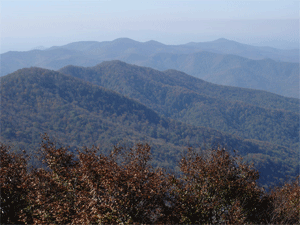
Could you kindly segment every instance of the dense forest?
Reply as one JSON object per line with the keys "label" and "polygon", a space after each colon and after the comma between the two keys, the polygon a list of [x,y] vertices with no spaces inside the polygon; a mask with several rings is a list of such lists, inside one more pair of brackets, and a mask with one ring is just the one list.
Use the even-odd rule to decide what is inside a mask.
{"label": "dense forest", "polygon": [[[1,77],[0,132],[0,146],[1,224],[92,224],[96,223],[181,224],[259,224],[263,223],[278,224],[300,224],[299,143],[299,99],[285,97],[262,91],[216,85],[174,70],[160,71],[145,67],[130,65],[120,61],[109,61],[90,67],[66,66],[57,71],[34,67],[21,69],[11,74]],[[264,65],[257,61],[255,67],[265,69]],[[250,67],[254,61],[244,61]],[[271,68],[274,63],[267,60]],[[281,70],[280,66],[274,70]]]}
{"label": "dense forest", "polygon": [[45,135],[38,151],[44,166],[39,168],[30,168],[27,163],[29,159],[25,152],[18,154],[11,152],[9,146],[0,144],[0,159],[1,164],[0,173],[1,197],[0,219],[2,224],[133,224],[253,224],[300,224],[300,188],[299,177],[281,186],[273,187],[268,193],[258,185],[259,172],[251,165],[245,163],[239,156],[230,154],[224,149],[207,149],[199,151],[189,148],[178,162],[179,172],[165,170],[151,167],[151,147],[147,144],[136,144],[133,148],[116,147],[108,154],[103,154],[95,147],[83,149],[74,153],[67,147],[59,147]]}
{"label": "dense forest", "polygon": [[225,132],[237,135],[246,139],[253,139],[265,141],[295,149],[299,148],[299,99],[286,98],[268,93],[242,89],[218,86],[192,77],[182,73],[178,77],[178,72],[174,71],[169,71],[165,73],[149,68],[135,66],[118,61],[105,62],[91,68],[86,68],[70,66],[61,69],[60,72],[71,75],[109,89],[114,90],[124,95],[134,99],[163,115],[192,125],[208,127]]}
{"label": "dense forest", "polygon": [[[226,132],[198,125],[196,119],[194,124],[189,124],[172,119],[160,114],[158,109],[152,109],[148,107],[155,104],[148,104],[144,105],[136,99],[129,98],[116,92],[82,80],[74,77],[57,72],[39,68],[29,68],[20,70],[1,78],[1,140],[6,144],[11,145],[14,150],[23,149],[27,150],[28,154],[35,155],[40,142],[40,134],[47,133],[61,143],[69,145],[72,150],[84,145],[89,147],[93,144],[99,147],[103,153],[109,152],[114,145],[131,145],[138,142],[149,143],[153,148],[153,159],[152,163],[153,167],[175,168],[180,156],[180,152],[188,146],[201,147],[214,147],[221,145],[230,151],[237,149],[246,161],[255,163],[261,174],[259,181],[265,188],[296,176],[299,170],[298,159],[294,156],[298,154],[297,148],[292,148],[299,143],[292,139],[296,131],[291,128],[296,126],[288,115],[296,115],[293,111],[293,99],[287,99],[286,104],[291,105],[290,110],[282,111],[280,124],[273,126],[286,135],[290,133],[282,129],[279,125],[287,130],[291,129],[291,135],[281,140],[277,140],[280,145],[271,142],[247,138]],[[166,102],[168,98],[162,99],[160,94],[153,94],[154,102],[164,101],[168,106],[173,105]],[[190,99],[185,99],[183,93],[187,93],[188,97],[190,92],[177,92],[182,95],[182,105],[187,105]],[[265,125],[257,128],[256,132],[261,132],[268,127]],[[40,165],[32,159],[29,163],[35,166]],[[157,107],[166,108],[165,105],[157,103]],[[224,112],[228,111],[224,103]],[[213,117],[207,120],[218,120]],[[213,115],[213,110],[207,112]],[[127,92],[133,91],[128,87]],[[271,109],[277,113],[278,109]],[[211,99],[204,96],[203,99]],[[279,131],[273,131],[274,135]],[[234,113],[231,118],[235,119]],[[140,88],[144,89],[142,83]],[[114,79],[116,83],[119,79]],[[142,92],[138,92],[143,97]],[[277,104],[281,104],[282,99]],[[287,144],[288,140],[292,143]]]}

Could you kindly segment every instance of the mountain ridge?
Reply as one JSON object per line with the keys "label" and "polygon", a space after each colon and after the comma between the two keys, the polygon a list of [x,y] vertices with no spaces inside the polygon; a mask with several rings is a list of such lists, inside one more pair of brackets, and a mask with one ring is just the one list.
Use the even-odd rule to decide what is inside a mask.
{"label": "mountain ridge", "polygon": [[[148,71],[155,71],[155,73],[160,74],[153,78],[158,80],[163,78],[168,80],[159,80],[166,84],[190,89],[199,93],[207,95],[211,97],[224,97],[224,99],[228,99],[234,101],[241,101],[248,104],[256,105],[262,107],[273,109],[280,109],[284,108],[286,110],[299,113],[299,106],[300,100],[296,98],[292,98],[286,97],[265,91],[261,90],[256,90],[245,88],[227,86],[215,84],[203,80],[187,74],[181,71],[170,69],[163,71],[159,71],[151,67],[134,65],[118,60],[114,60],[110,61],[105,61],[100,63],[95,66],[89,67],[84,67],[69,65],[59,69],[58,71],[61,72],[67,69],[75,68],[81,70],[86,70],[95,69],[108,66],[113,66],[115,65],[123,67],[142,68]],[[241,93],[233,97],[229,94],[232,92]],[[260,105],[258,98],[264,101],[264,103]],[[288,104],[281,106],[284,102],[288,102]],[[280,103],[280,105],[276,106],[277,103]],[[274,102],[273,106],[270,102]],[[162,73],[165,76],[161,76]],[[268,101],[270,105],[268,107]]]}
{"label": "mountain ridge", "polygon": [[[165,45],[156,41],[140,42],[126,38],[121,38],[113,41],[99,42],[92,41],[71,43],[63,46],[54,47],[44,50],[39,50],[24,52],[10,52],[1,54],[1,76],[5,75],[22,68],[26,67],[35,66],[57,70],[67,65],[86,66],[94,66],[101,62],[111,60],[121,60],[133,64],[141,66],[146,66],[160,70],[173,69],[179,70],[199,78],[218,84],[263,90],[289,97],[299,98],[299,52],[288,51],[291,56],[288,56],[286,51],[261,48],[243,44],[232,41],[224,40],[211,42],[180,45]],[[283,58],[279,61],[278,57],[290,57],[294,58],[293,62],[284,62]],[[272,61],[264,59],[269,57]]]}
{"label": "mountain ridge", "polygon": [[[199,87],[189,88],[190,83],[185,83],[189,76],[182,73],[180,75],[181,81],[172,75],[150,68],[137,66],[118,61],[111,61],[98,64],[97,66],[88,68],[71,66],[63,68],[59,71],[65,74],[71,75],[118,92],[136,100],[165,116],[177,120],[190,124],[198,126],[210,127],[214,129],[235,134],[247,139],[254,139],[276,143],[280,145],[290,145],[296,147],[299,143],[299,129],[297,126],[299,119],[299,100],[295,99],[283,98],[269,93],[250,91],[250,96],[242,101],[237,102],[232,95],[243,96],[250,90],[235,88],[235,92],[227,94],[226,88],[220,87],[201,80],[193,79],[194,84],[200,83]],[[290,112],[286,107],[289,101],[293,102]],[[272,110],[265,107],[266,103],[270,106],[275,105]],[[249,104],[248,99],[251,98],[256,105]],[[256,130],[256,127],[260,127],[259,135]],[[290,133],[289,137],[281,134]],[[256,100],[252,97],[257,93]],[[214,92],[219,92],[219,96]],[[212,92],[215,96],[210,96]],[[283,104],[278,104],[278,102],[283,102]]]}
{"label": "mountain ridge", "polygon": [[[178,121],[160,117],[157,113],[138,102],[129,99],[118,93],[58,72],[39,68],[30,68],[21,70],[1,78],[1,94],[2,98],[1,111],[1,141],[12,143],[22,148],[26,145],[31,149],[40,142],[39,133],[47,132],[52,136],[56,136],[59,142],[73,146],[91,145],[95,144],[110,150],[112,145],[124,140],[132,142],[149,141],[154,147],[154,156],[156,160],[156,165],[169,165],[176,160],[181,148],[189,143],[205,143],[226,145],[235,149],[239,149],[242,155],[249,155],[248,159],[259,163],[263,160],[270,160],[262,166],[262,181],[274,183],[276,179],[280,179],[286,174],[293,175],[296,170],[292,150],[286,147],[260,141],[245,139],[209,128],[192,126]],[[267,176],[266,172],[269,167],[278,170],[272,181]],[[144,111],[150,111],[152,116],[148,117]],[[278,162],[278,156],[283,158]],[[150,118],[157,118],[153,122]]]}

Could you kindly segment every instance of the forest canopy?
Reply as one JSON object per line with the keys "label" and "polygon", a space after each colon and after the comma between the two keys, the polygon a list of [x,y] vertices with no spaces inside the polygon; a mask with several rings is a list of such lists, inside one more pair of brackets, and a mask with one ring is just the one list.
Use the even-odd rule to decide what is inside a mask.
{"label": "forest canopy", "polygon": [[69,147],[59,147],[45,135],[39,149],[44,166],[37,168],[29,168],[27,164],[29,159],[26,153],[20,154],[13,153],[8,146],[1,144],[0,149],[1,163],[0,174],[1,196],[1,224],[9,223],[14,224],[59,224],[124,223],[182,223],[186,224],[221,223],[225,224],[244,223],[279,223],[292,224],[299,223],[300,199],[299,177],[292,182],[287,183],[280,187],[273,187],[268,193],[258,185],[259,172],[251,165],[244,163],[241,157],[231,154],[222,148],[202,150],[189,149],[182,157],[178,164],[181,172],[177,173],[151,167],[151,147],[147,144],[136,144],[133,148],[115,147],[108,156],[103,154],[96,147],[86,148],[76,153],[70,151]]}

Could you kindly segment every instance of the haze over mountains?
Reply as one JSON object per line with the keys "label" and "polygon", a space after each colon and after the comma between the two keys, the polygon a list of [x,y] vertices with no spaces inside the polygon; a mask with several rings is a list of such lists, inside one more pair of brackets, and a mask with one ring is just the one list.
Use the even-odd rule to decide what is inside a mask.
{"label": "haze over mountains", "polygon": [[2,76],[25,67],[36,66],[56,70],[68,65],[85,66],[94,66],[103,61],[118,59],[128,63],[144,66],[148,66],[160,70],[174,69],[182,71],[199,78],[218,84],[264,90],[285,96],[299,98],[299,50],[282,50],[266,47],[258,47],[247,45],[224,39],[220,39],[211,42],[195,43],[190,43],[183,45],[165,45],[156,41],[140,42],[125,38],[121,38],[113,41],[101,42],[81,42],[71,43],[67,45],[54,47],[44,50],[36,50],[25,52],[8,52],[1,55],[1,74]]}
{"label": "haze over mountains", "polygon": [[246,45],[224,39],[202,43],[190,43],[183,45],[165,45],[155,41],[139,42],[124,38],[108,42],[78,42],[42,50],[35,50],[24,52],[8,52],[1,55],[1,140],[14,146],[29,149],[34,155],[40,141],[40,133],[47,133],[61,143],[70,145],[72,149],[84,146],[98,145],[102,151],[110,151],[115,144],[122,143],[131,144],[139,142],[147,142],[153,147],[154,166],[174,166],[182,150],[188,146],[202,146],[225,145],[229,150],[236,149],[249,161],[253,161],[261,173],[261,184],[269,186],[287,177],[297,176],[299,169],[299,163],[297,157],[299,146],[299,50],[280,50],[272,48]]}

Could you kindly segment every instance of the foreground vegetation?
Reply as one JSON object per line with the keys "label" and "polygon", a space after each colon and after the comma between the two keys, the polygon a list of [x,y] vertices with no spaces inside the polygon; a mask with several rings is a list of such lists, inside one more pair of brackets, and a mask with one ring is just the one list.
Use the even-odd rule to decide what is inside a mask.
{"label": "foreground vegetation", "polygon": [[299,223],[300,199],[299,176],[295,181],[285,184],[281,187],[275,187],[267,192],[258,186],[257,181],[259,174],[252,166],[244,163],[240,157],[232,156],[223,149],[216,149],[208,151],[197,151],[190,149],[183,155],[178,165],[180,169],[180,173],[167,172],[161,169],[153,169],[150,163],[151,157],[150,146],[146,144],[138,144],[132,148],[115,147],[109,156],[100,154],[97,148],[86,148],[79,152],[76,156],[65,147],[58,147],[45,135],[40,148],[41,155],[45,166],[40,168],[27,168],[28,156],[11,152],[8,146],[1,144],[0,149],[1,167],[0,171],[1,197],[1,224],[9,223],[14,224],[46,224],[50,223],[63,224],[124,223],[225,223],[229,224],[240,223],[277,223],[292,224]]}

